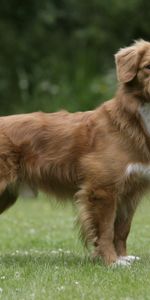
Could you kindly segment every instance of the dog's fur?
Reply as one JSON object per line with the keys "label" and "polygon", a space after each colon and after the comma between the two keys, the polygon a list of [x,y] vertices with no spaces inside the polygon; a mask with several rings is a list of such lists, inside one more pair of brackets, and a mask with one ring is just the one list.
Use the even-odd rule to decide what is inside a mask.
{"label": "dog's fur", "polygon": [[150,187],[150,130],[149,126],[150,106],[150,43],[141,40],[136,42],[131,46],[120,50],[116,55],[117,76],[120,83],[115,98],[105,103],[93,111],[70,113],[64,111],[46,114],[41,112],[22,115],[0,117],[0,209],[1,213],[15,202],[20,192],[27,187],[35,194],[39,189],[47,193],[53,193],[62,199],[73,196],[78,205],[82,232],[87,242],[92,242],[95,247],[95,255],[102,257],[106,265],[117,261],[118,256],[126,256],[126,241],[130,228],[133,215],[140,198],[144,192]]}

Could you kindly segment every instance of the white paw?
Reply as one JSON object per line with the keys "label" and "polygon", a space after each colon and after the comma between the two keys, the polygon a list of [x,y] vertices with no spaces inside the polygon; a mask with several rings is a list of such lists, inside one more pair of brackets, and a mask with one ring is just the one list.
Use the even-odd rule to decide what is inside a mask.
{"label": "white paw", "polygon": [[110,266],[115,267],[127,267],[131,266],[131,262],[124,259],[121,258],[123,257],[120,257]]}
{"label": "white paw", "polygon": [[118,259],[111,265],[114,267],[122,266],[123,267],[127,267],[131,266],[132,263],[136,261],[139,261],[140,259],[140,257],[131,255],[127,256],[122,256],[118,257]]}
{"label": "white paw", "polygon": [[135,261],[139,261],[140,259],[140,257],[131,255],[127,256],[120,256],[119,259],[126,261],[131,263]]}

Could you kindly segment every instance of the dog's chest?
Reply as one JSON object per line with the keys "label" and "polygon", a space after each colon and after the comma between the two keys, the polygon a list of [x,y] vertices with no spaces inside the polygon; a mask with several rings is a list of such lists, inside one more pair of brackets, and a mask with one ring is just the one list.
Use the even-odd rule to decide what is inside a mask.
{"label": "dog's chest", "polygon": [[144,124],[146,129],[147,129],[147,130],[150,135],[150,105],[149,103],[145,103],[145,104],[141,106],[139,111]]}

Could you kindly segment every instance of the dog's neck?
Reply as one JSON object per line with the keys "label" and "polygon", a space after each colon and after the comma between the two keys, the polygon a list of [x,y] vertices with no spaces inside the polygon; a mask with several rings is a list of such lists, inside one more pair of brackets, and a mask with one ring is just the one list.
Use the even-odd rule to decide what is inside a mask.
{"label": "dog's neck", "polygon": [[121,108],[126,111],[132,116],[137,118],[140,119],[142,126],[149,136],[150,136],[150,99],[149,95],[145,96],[140,89],[135,89],[135,85],[132,83],[128,83],[130,84],[122,84],[119,88],[116,97],[119,100],[117,101],[121,101]]}
{"label": "dog's neck", "polygon": [[143,96],[139,90],[134,89],[134,87],[126,85],[127,84],[121,84],[118,88],[116,95],[116,104],[118,107],[123,113],[127,113],[129,117],[133,117],[137,116],[137,113],[139,109],[146,101]]}
{"label": "dog's neck", "polygon": [[[132,144],[138,144],[144,154],[144,156],[150,159],[149,155],[150,147],[150,104],[146,101],[144,101],[144,98],[141,93],[139,93],[134,90],[129,92],[129,90],[124,86],[120,86],[116,94],[116,97],[111,101],[105,103],[104,106],[111,120],[115,127],[117,127],[120,132],[122,132],[122,135],[126,135]],[[146,105],[149,107],[148,112]],[[142,110],[143,106],[145,109]]]}
{"label": "dog's neck", "polygon": [[149,135],[150,137],[150,103],[146,103],[140,107],[139,112],[139,113],[141,117],[147,132]]}
{"label": "dog's neck", "polygon": [[141,106],[142,105],[146,103],[150,103],[150,95],[141,85],[138,81],[136,77],[135,79],[130,82],[124,83],[120,83],[117,92],[117,96],[118,94],[120,98],[120,94],[121,94],[129,98],[133,98],[140,102]]}
{"label": "dog's neck", "polygon": [[113,100],[106,102],[105,102],[104,106],[108,114],[111,119],[113,124],[119,129],[119,131],[127,133],[127,131],[130,137],[132,134],[133,127],[135,127],[135,131],[139,128],[138,124],[139,124],[137,117],[138,119],[138,111],[141,105],[140,101],[137,97],[124,93],[120,88],[117,92],[116,96]]}

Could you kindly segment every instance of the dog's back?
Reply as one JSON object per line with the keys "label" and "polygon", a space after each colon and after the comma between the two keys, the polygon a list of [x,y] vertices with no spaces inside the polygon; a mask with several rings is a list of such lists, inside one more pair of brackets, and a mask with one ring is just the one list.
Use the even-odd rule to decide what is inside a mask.
{"label": "dog's back", "polygon": [[[90,140],[91,132],[91,125],[95,117],[93,119],[93,112],[81,112],[72,114],[64,111],[56,113],[34,113],[22,115],[18,115],[3,117],[0,118],[0,156],[2,159],[1,170],[5,168],[8,174],[7,178],[3,171],[1,175],[5,180],[5,185],[22,184],[25,180],[32,187],[37,186],[47,192],[53,191],[61,197],[68,194],[73,194],[77,190],[77,186],[81,180],[82,174],[80,167],[80,158],[90,150],[91,144]],[[12,168],[10,166],[9,160],[13,163]]]}

